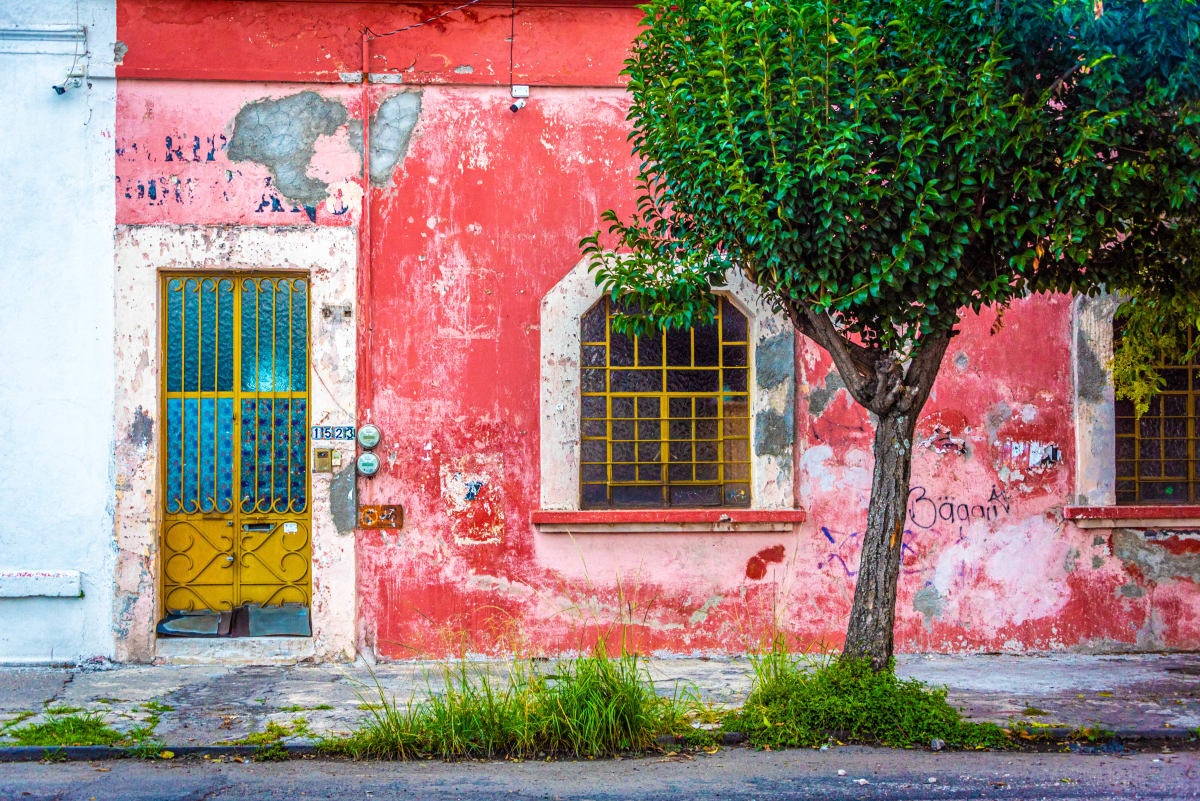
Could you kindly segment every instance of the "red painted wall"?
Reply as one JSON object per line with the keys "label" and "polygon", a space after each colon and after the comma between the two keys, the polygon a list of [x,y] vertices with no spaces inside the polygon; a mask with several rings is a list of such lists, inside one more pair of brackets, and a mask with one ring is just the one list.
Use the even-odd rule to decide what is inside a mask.
{"label": "red painted wall", "polygon": [[[683,653],[740,650],[759,641],[775,622],[805,642],[838,646],[850,604],[871,471],[869,419],[841,390],[829,391],[830,360],[809,342],[797,349],[797,483],[809,519],[792,534],[555,535],[537,533],[528,522],[539,496],[539,302],[580,257],[577,241],[597,227],[601,210],[629,210],[634,196],[619,70],[638,15],[628,4],[522,3],[513,21],[506,3],[482,3],[413,30],[370,42],[369,70],[404,82],[370,86],[370,109],[401,89],[422,89],[421,111],[405,157],[384,187],[370,190],[372,293],[360,299],[360,422],[374,421],[385,431],[384,468],[375,480],[359,482],[362,503],[403,503],[407,522],[401,532],[358,532],[359,644],[386,658],[468,652],[555,652],[587,648],[599,632],[629,636],[635,648]],[[898,612],[897,645],[904,650],[1200,648],[1200,595],[1193,576],[1168,577],[1115,551],[1110,533],[1081,530],[1061,518],[1074,484],[1070,299],[1054,296],[1015,304],[993,337],[991,313],[964,321],[921,422]],[[362,71],[362,28],[390,31],[443,12],[446,4],[120,1],[117,34],[129,48],[118,82],[118,223],[359,225],[362,170],[350,125],[362,117],[362,88],[350,74]],[[309,213],[280,195],[266,166],[226,158],[234,119],[245,104],[308,91],[344,105],[348,124],[315,140],[308,173],[330,184],[330,197]],[[509,31],[514,82],[534,85],[529,105],[518,113],[509,112]],[[475,480],[485,481],[472,502],[461,491]],[[1193,540],[1164,545],[1186,553]]]}

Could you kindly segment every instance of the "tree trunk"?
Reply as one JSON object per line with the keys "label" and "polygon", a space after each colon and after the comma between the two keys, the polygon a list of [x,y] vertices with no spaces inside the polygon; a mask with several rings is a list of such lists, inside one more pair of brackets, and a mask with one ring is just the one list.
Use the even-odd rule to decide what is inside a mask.
{"label": "tree trunk", "polygon": [[842,658],[857,659],[867,658],[876,671],[887,669],[893,652],[895,604],[910,481],[913,436],[918,409],[881,417],[878,421],[874,443],[875,462],[870,503],[854,597]]}

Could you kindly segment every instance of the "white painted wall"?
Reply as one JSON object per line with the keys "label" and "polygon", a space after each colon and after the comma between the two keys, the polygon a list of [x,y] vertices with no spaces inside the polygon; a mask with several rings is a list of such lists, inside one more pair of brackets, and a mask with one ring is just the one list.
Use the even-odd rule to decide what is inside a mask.
{"label": "white painted wall", "polygon": [[[0,4],[0,182],[7,206],[0,222],[0,571],[20,580],[0,583],[0,662],[69,662],[113,653],[114,532],[113,527],[113,279],[115,82],[112,77],[116,33],[115,0],[3,0]],[[52,91],[75,62],[90,75],[84,87],[59,96]],[[43,33],[79,25],[86,29],[86,41],[78,44]],[[82,595],[62,597],[62,576],[78,571]]]}

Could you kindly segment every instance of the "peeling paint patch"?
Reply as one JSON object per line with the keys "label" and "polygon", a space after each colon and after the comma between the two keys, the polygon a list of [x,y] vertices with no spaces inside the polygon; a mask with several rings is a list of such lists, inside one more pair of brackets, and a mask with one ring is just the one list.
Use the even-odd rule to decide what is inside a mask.
{"label": "peeling paint patch", "polygon": [[236,115],[227,154],[230,161],[249,161],[261,164],[271,171],[278,191],[290,201],[314,207],[328,197],[328,183],[308,175],[318,137],[333,135],[347,120],[347,110],[337,100],[327,100],[315,92],[307,91],[275,100],[264,100],[246,104]]}
{"label": "peeling paint patch", "polygon": [[693,612],[689,618],[689,625],[698,625],[703,623],[708,619],[710,612],[724,600],[724,596],[720,595],[713,595],[707,599],[702,606]]}
{"label": "peeling paint patch", "polygon": [[137,447],[144,448],[149,447],[153,438],[154,422],[139,403],[133,414],[133,418],[126,439]]}
{"label": "peeling paint patch", "polygon": [[469,65],[461,65],[455,68],[454,72],[458,74],[472,74],[474,70],[473,66]]}
{"label": "peeling paint patch", "polygon": [[813,389],[809,395],[809,412],[816,417],[822,414],[838,391],[847,388],[836,369],[831,367],[825,379],[822,389]]}
{"label": "peeling paint patch", "polygon": [[471,458],[458,465],[442,465],[442,500],[447,508],[451,532],[456,543],[462,545],[498,544],[502,541],[504,529],[504,512],[498,477],[501,469],[498,461]]}
{"label": "peeling paint patch", "polygon": [[1080,551],[1076,548],[1069,549],[1064,558],[1064,563],[1063,565],[1065,573],[1070,574],[1075,572],[1077,568],[1077,563],[1080,556]]}
{"label": "peeling paint patch", "polygon": [[794,433],[794,410],[790,407],[782,414],[771,410],[760,412],[755,416],[755,448],[757,453],[779,457],[790,457]]}
{"label": "peeling paint patch", "polygon": [[1138,598],[1143,597],[1147,594],[1144,589],[1135,583],[1128,583],[1119,587],[1118,590],[1119,595],[1128,598]]}
{"label": "peeling paint patch", "polygon": [[1117,529],[1112,536],[1113,553],[1130,567],[1137,570],[1148,580],[1160,583],[1183,578],[1200,584],[1200,553],[1196,552],[1173,553],[1168,544],[1146,539],[1136,532],[1128,529]]}
{"label": "peeling paint patch", "polygon": [[356,474],[355,464],[352,460],[348,465],[344,467],[335,475],[330,483],[330,511],[335,526],[339,534],[346,534],[352,532],[355,528],[357,523]]}
{"label": "peeling paint patch", "polygon": [[941,616],[945,603],[936,586],[931,583],[928,583],[914,594],[912,605],[914,610],[924,617],[924,626],[927,631],[931,629],[933,620]]}
{"label": "peeling paint patch", "polygon": [[791,380],[793,376],[794,346],[794,334],[790,329],[774,335],[757,345],[755,352],[756,385],[763,390],[770,390]]}
{"label": "peeling paint patch", "polygon": [[[407,152],[412,132],[418,122],[421,106],[421,93],[417,91],[408,91],[395,94],[383,101],[371,119],[370,136],[370,171],[372,184],[386,187],[396,166],[402,162]],[[350,125],[351,143],[360,154],[362,149],[362,121],[354,120]]]}
{"label": "peeling paint patch", "polygon": [[114,53],[114,65],[122,65],[124,58],[128,51],[128,46],[122,41],[119,40],[114,43],[113,49]]}

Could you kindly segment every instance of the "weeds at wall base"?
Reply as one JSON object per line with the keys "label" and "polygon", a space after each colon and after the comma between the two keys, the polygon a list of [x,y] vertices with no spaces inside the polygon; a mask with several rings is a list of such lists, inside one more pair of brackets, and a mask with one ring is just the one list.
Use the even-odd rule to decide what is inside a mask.
{"label": "weeds at wall base", "polygon": [[439,686],[431,685],[425,701],[400,705],[387,697],[377,682],[371,702],[360,692],[361,701],[372,715],[365,726],[348,737],[323,741],[322,752],[359,758],[530,759],[560,756],[592,758],[655,750],[659,735],[688,735],[692,710],[701,706],[695,694],[659,697],[635,654],[608,657],[601,647],[590,656],[560,663],[547,671],[526,660],[510,663],[507,676],[497,677],[487,668],[461,662],[444,670]]}

